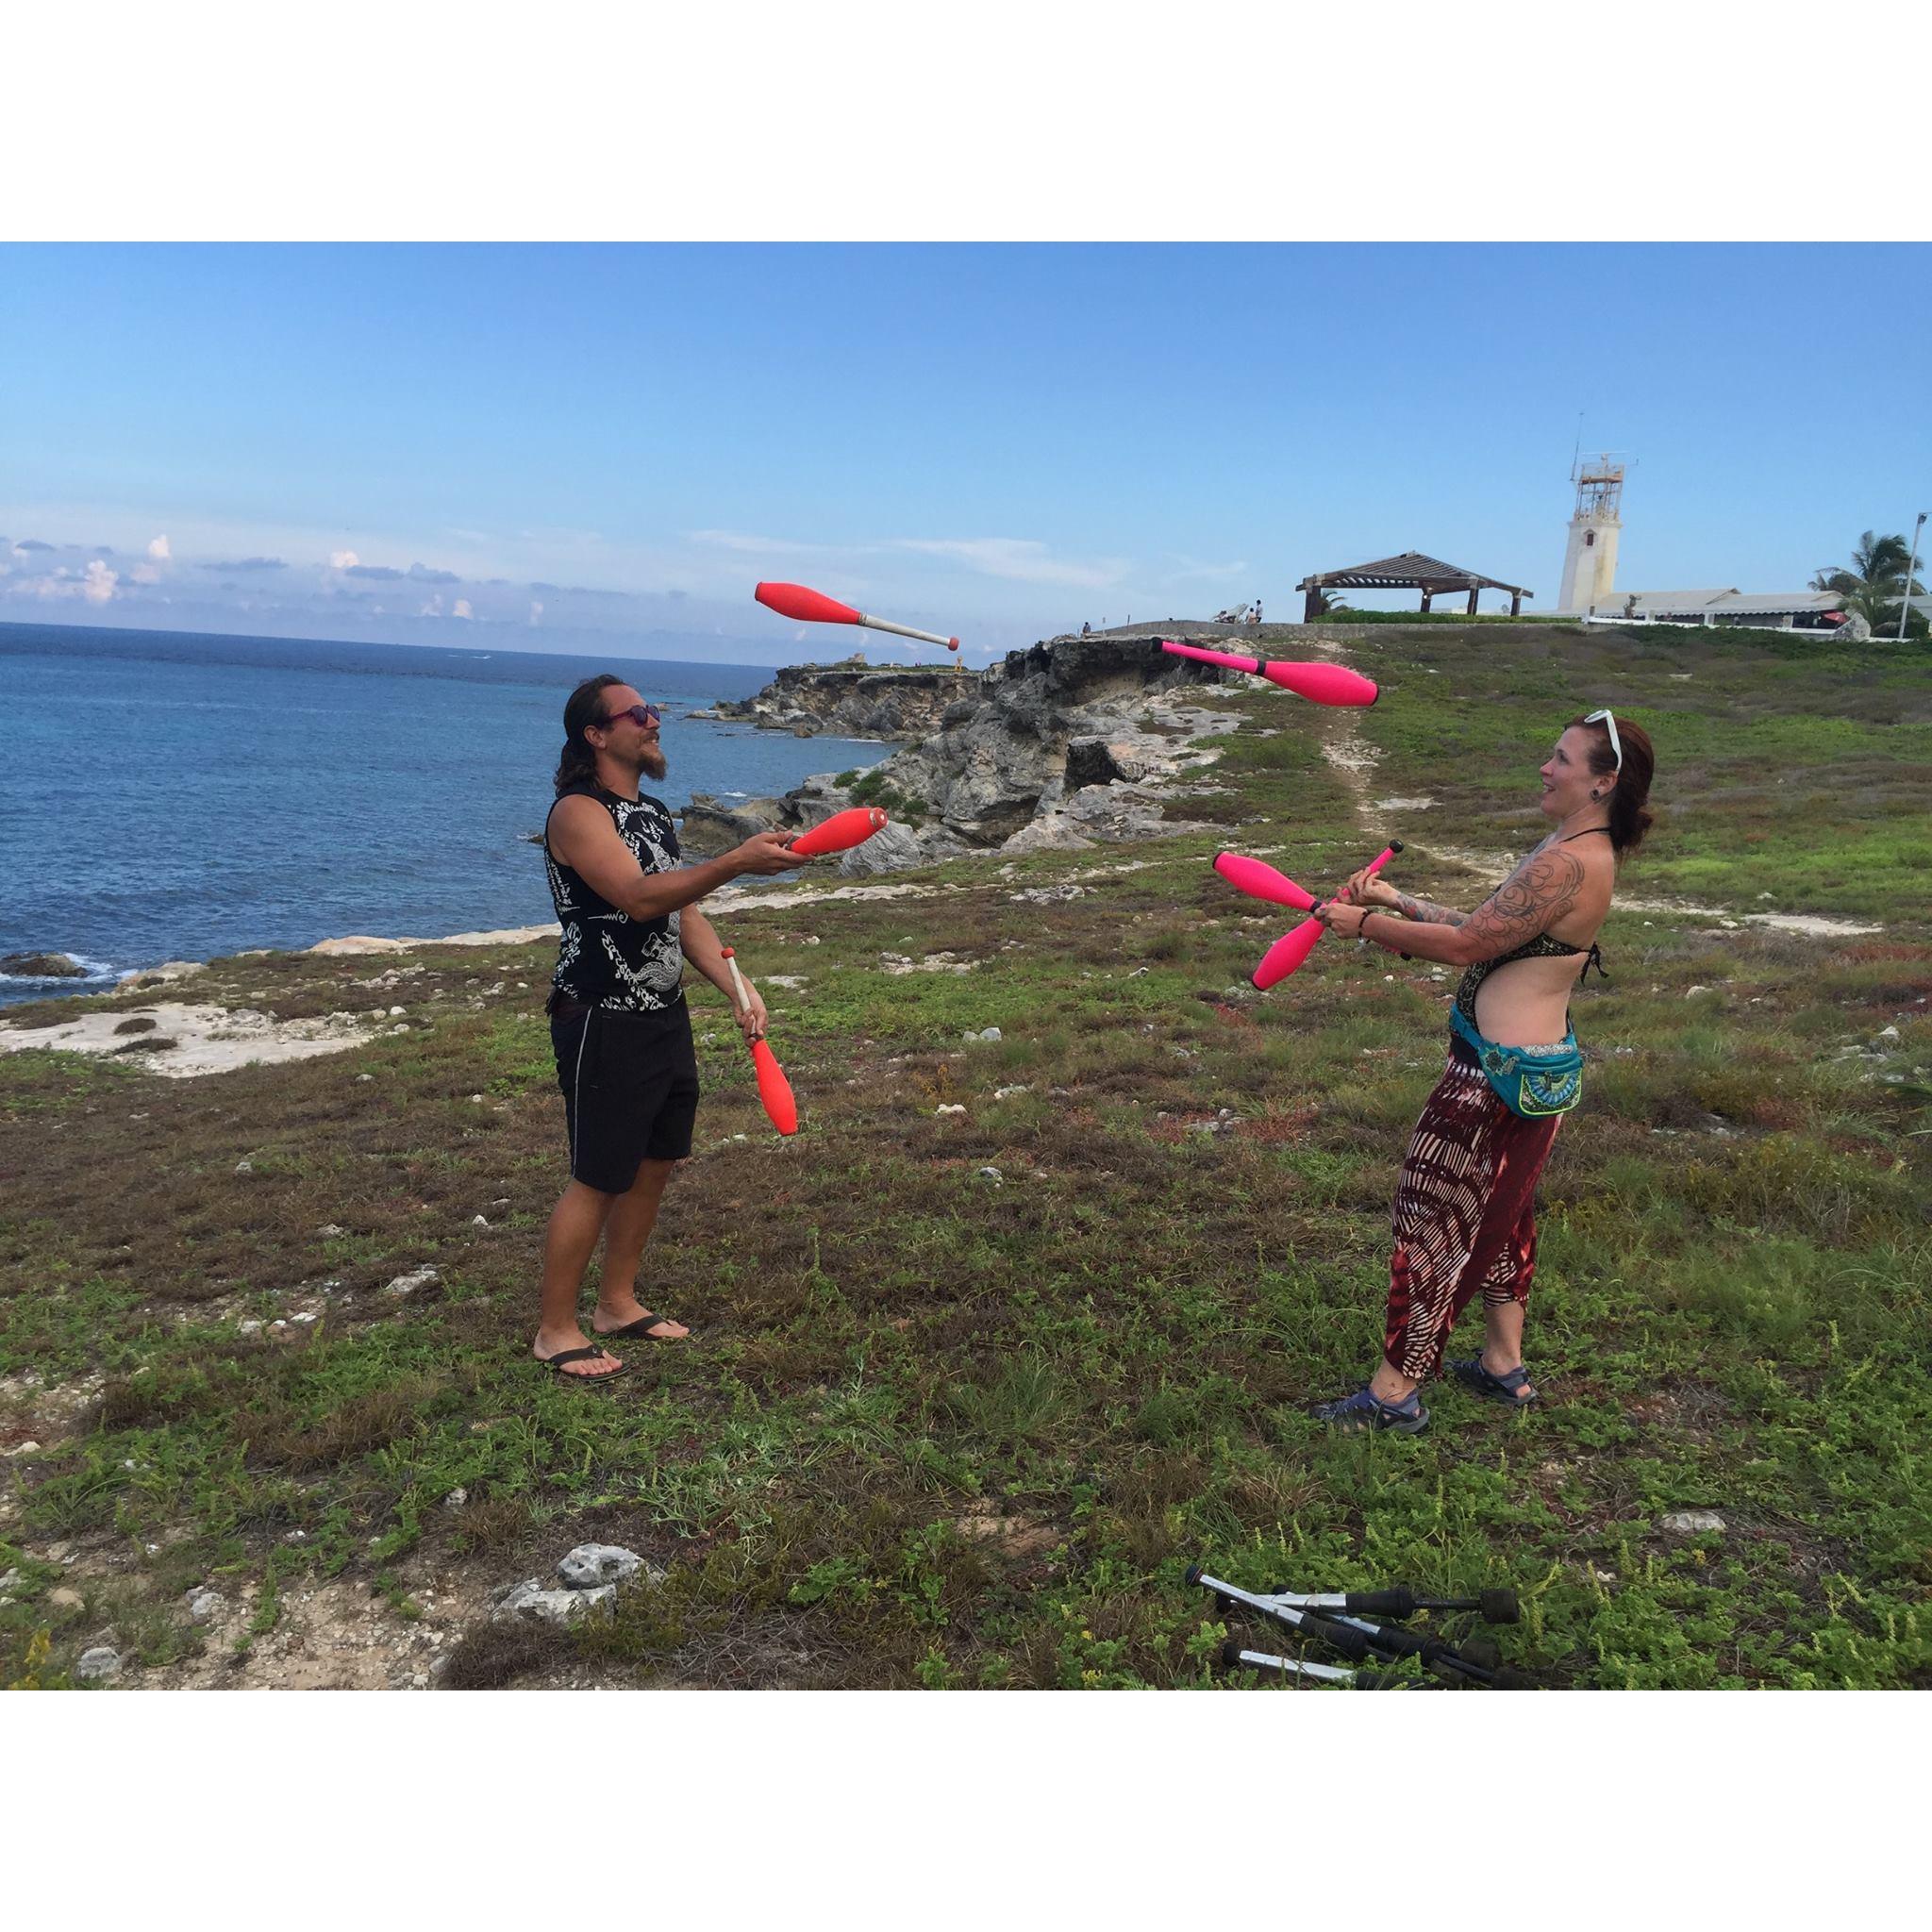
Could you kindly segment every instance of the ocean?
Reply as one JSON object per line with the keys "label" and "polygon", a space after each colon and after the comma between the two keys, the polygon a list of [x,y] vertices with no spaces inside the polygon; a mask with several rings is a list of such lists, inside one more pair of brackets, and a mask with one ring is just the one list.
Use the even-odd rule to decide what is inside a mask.
{"label": "ocean", "polygon": [[565,697],[582,676],[612,670],[662,708],[669,776],[651,789],[676,811],[698,791],[729,797],[782,793],[809,774],[872,765],[891,746],[688,719],[691,711],[763,688],[770,669],[651,660],[0,624],[0,952],[67,952],[90,967],[88,980],[0,978],[0,1004],[108,988],[120,974],[172,958],[204,959],[250,948],[298,948],[345,933],[428,937],[552,920],[541,850],[525,838],[541,829],[551,800]]}

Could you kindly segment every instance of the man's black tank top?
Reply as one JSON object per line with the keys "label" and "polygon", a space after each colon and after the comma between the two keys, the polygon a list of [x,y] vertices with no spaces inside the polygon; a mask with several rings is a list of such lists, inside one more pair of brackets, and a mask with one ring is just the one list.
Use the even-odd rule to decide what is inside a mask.
{"label": "man's black tank top", "polygon": [[[546,820],[544,850],[548,881],[561,933],[550,1003],[553,1010],[561,1003],[640,1013],[667,1011],[683,1004],[680,912],[640,923],[613,906],[550,851]],[[591,796],[610,813],[618,834],[647,874],[676,870],[681,857],[673,818],[661,802],[648,795],[630,802],[591,782],[566,789],[558,797]]]}

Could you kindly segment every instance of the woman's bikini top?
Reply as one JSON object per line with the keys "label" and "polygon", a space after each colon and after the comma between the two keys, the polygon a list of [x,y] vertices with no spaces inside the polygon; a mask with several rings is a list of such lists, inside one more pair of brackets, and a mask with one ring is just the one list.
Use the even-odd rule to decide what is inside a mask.
{"label": "woman's bikini top", "polygon": [[[1607,980],[1599,947],[1594,941],[1586,951],[1547,934],[1540,934],[1521,946],[1495,958],[1473,963],[1466,971],[1457,991],[1456,1004],[1474,1029],[1476,1025],[1475,1001],[1478,991],[1490,974],[1506,965],[1521,959],[1540,958],[1584,957],[1586,962],[1577,983],[1587,977],[1591,966]],[[1592,827],[1557,842],[1569,842],[1596,831],[1607,833],[1608,827]]]}

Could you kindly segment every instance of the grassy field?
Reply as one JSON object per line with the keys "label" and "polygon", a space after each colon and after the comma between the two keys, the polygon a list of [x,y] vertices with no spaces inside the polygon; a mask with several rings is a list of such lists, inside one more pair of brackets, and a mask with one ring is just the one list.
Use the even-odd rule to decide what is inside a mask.
{"label": "grassy field", "polygon": [[[542,1226],[562,1178],[561,1113],[540,1003],[552,948],[222,960],[179,994],[301,1013],[405,1005],[409,1031],[308,1063],[167,1082],[125,1057],[0,1056],[0,1682],[62,1685],[83,1646],[111,1640],[130,1660],[122,1683],[407,1682],[447,1655],[439,1682],[979,1687],[1210,1686],[1222,1633],[1187,1564],[1256,1587],[1516,1587],[1525,1613],[1505,1654],[1552,1687],[1907,1686],[1932,1683],[1932,658],[1732,636],[1572,635],[1504,626],[1337,632],[1386,697],[1359,719],[1259,691],[1228,695],[1224,758],[1183,812],[1219,829],[1154,844],[908,874],[924,897],[767,907],[720,922],[754,974],[801,979],[770,998],[807,1126],[782,1142],[762,1123],[743,1053],[708,988],[694,996],[708,1091],[696,1157],[674,1183],[641,1292],[694,1327],[688,1345],[631,1347],[632,1375],[597,1393],[555,1386],[525,1359]],[[1391,1195],[1408,1128],[1443,1059],[1447,976],[1332,941],[1269,997],[1233,991],[1288,919],[1226,891],[1206,862],[1222,843],[1262,852],[1313,886],[1402,837],[1405,887],[1467,907],[1540,832],[1534,772],[1568,715],[1607,702],[1657,740],[1659,822],[1604,937],[1610,984],[1577,998],[1589,1084],[1547,1170],[1527,1351],[1544,1404],[1517,1417],[1438,1384],[1424,1439],[1330,1439],[1305,1410],[1361,1380],[1378,1343]],[[627,1544],[665,1571],[574,1632],[491,1624],[488,1595],[588,1539]],[[1752,922],[1769,912],[1883,927],[1818,937]],[[1663,1516],[1713,1508],[1723,1531],[1666,1533]],[[383,1285],[427,1262],[440,1284],[399,1301]],[[229,1607],[197,1625],[184,1594],[207,1584]],[[1322,746],[1356,733],[1356,775]]]}

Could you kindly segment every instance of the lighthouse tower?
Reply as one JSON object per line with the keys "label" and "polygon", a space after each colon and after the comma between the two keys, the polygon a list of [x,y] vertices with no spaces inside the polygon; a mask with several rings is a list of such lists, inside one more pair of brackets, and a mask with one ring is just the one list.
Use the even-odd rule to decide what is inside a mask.
{"label": "lighthouse tower", "polygon": [[1619,535],[1622,527],[1620,512],[1625,464],[1609,452],[1579,460],[1573,467],[1572,478],[1576,490],[1575,508],[1570,525],[1557,608],[1565,612],[1588,612],[1608,607],[1612,601]]}

